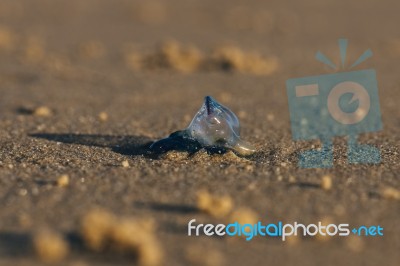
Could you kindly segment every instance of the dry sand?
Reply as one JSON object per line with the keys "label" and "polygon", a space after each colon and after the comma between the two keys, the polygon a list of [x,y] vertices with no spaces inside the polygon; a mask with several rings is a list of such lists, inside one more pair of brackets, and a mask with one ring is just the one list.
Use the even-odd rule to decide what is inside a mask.
{"label": "dry sand", "polygon": [[[380,1],[227,1],[155,1],[30,1],[1,0],[0,8],[0,265],[41,265],[32,245],[32,238],[38,228],[47,228],[62,236],[71,250],[59,265],[131,265],[135,258],[112,250],[101,253],[88,250],[79,232],[79,223],[89,210],[100,207],[119,217],[151,217],[157,225],[154,233],[163,254],[161,265],[398,265],[400,258],[399,144],[400,128],[398,63],[400,58],[399,1]],[[319,143],[292,142],[284,81],[289,78],[331,73],[329,69],[314,59],[315,51],[320,50],[339,63],[337,40],[341,36],[349,39],[348,64],[369,47],[375,55],[356,69],[375,68],[377,72],[384,131],[361,136],[361,141],[380,147],[383,162],[376,166],[347,164],[345,138],[335,138],[335,166],[331,169],[306,170],[297,168],[297,152]],[[197,191],[205,190],[214,195],[231,197],[235,209],[248,208],[264,222],[294,222],[313,223],[324,220],[355,225],[381,225],[384,229],[384,237],[314,239],[298,237],[284,243],[277,239],[259,237],[253,240],[187,236],[187,222],[195,217],[198,222],[222,222],[197,208]],[[210,156],[202,152],[190,157],[183,153],[173,153],[160,158],[145,156],[149,143],[185,127],[200,106],[205,95],[211,95],[238,114],[241,121],[243,138],[257,147],[259,152],[248,161],[230,154]],[[173,40],[179,45],[162,50],[163,43]]]}

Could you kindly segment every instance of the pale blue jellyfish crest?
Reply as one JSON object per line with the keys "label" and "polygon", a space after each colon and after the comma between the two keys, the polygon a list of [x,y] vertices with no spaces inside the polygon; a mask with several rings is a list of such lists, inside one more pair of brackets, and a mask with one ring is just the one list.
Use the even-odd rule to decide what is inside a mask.
{"label": "pale blue jellyfish crest", "polygon": [[221,105],[210,96],[206,96],[202,106],[195,116],[187,129],[188,133],[194,138],[198,140],[201,144],[209,146],[213,145],[217,142],[222,142],[231,143],[240,136],[239,129],[239,121],[235,114],[227,108]]}
{"label": "pale blue jellyfish crest", "polygon": [[159,141],[153,144],[151,147],[162,148],[169,145],[168,141],[176,143],[182,137],[182,141],[187,140],[198,142],[203,147],[218,147],[232,150],[241,155],[248,155],[254,152],[255,150],[252,146],[240,139],[240,127],[238,118],[233,112],[219,103],[210,96],[206,96],[203,104],[192,120],[187,129],[173,133],[169,138]]}

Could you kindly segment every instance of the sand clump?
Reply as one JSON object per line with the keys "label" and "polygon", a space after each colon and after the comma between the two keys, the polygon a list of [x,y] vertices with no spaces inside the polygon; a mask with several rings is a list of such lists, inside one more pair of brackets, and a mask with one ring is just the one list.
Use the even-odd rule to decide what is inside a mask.
{"label": "sand clump", "polygon": [[256,52],[246,52],[237,47],[230,45],[224,45],[226,46],[221,46],[215,49],[210,58],[209,67],[218,69],[228,71],[251,74],[258,75],[271,75],[278,69],[279,63],[277,57],[265,57],[260,54]]}
{"label": "sand clump", "polygon": [[37,255],[41,261],[48,263],[55,263],[60,261],[66,257],[69,252],[69,248],[68,244],[60,234],[52,231],[47,230],[43,230],[36,233],[33,238],[33,245]]}
{"label": "sand clump", "polygon": [[176,41],[167,41],[152,52],[147,54],[142,54],[132,48],[125,53],[125,57],[126,65],[133,70],[144,70],[171,69],[182,73],[186,73],[204,71],[218,71],[233,72],[257,75],[270,75],[276,72],[279,67],[279,59],[273,56],[264,56],[257,52],[248,52],[244,51],[238,47],[231,45],[220,46],[208,53],[201,52],[198,48],[192,45],[184,45]]}
{"label": "sand clump", "polygon": [[204,161],[208,161],[211,163],[219,164],[224,163],[224,164],[231,163],[236,165],[235,169],[242,169],[248,171],[254,170],[254,163],[246,158],[240,157],[232,151],[226,151],[221,150],[221,153],[209,154],[206,149],[200,149],[192,155],[185,151],[180,151],[172,150],[167,152],[161,156],[162,159],[177,162],[184,162],[189,161],[195,163],[203,163]]}
{"label": "sand clump", "polygon": [[123,168],[128,168],[130,166],[129,161],[125,160],[124,161],[123,160],[121,164]]}
{"label": "sand clump", "polygon": [[242,225],[247,224],[255,224],[259,221],[259,217],[257,213],[253,210],[249,208],[245,207],[241,207],[234,209],[234,203],[231,197],[226,195],[222,196],[215,196],[204,190],[200,190],[197,194],[197,208],[201,211],[210,215],[216,218],[223,218],[226,222],[233,223],[237,222]]}
{"label": "sand clump", "polygon": [[175,41],[169,41],[164,43],[155,51],[151,53],[147,54],[141,54],[135,51],[130,51],[126,53],[125,58],[128,67],[134,70],[140,70],[147,69],[151,70],[160,69],[171,69],[175,70],[179,72],[186,73],[193,72],[199,69],[200,64],[202,63],[203,57],[202,53],[198,49],[192,45],[185,46]]}
{"label": "sand clump", "polygon": [[52,112],[50,108],[46,106],[40,106],[38,107],[33,110],[33,114],[36,116],[43,117],[48,117],[52,115]]}
{"label": "sand clump", "polygon": [[58,187],[67,187],[69,184],[69,176],[67,175],[62,175],[57,179],[56,183]]}
{"label": "sand clump", "polygon": [[160,50],[160,59],[169,67],[173,69],[177,70],[181,72],[192,72],[199,68],[200,64],[203,59],[201,52],[193,45],[183,46],[177,42],[173,41],[164,43]]}
{"label": "sand clump", "polygon": [[222,253],[214,249],[209,248],[205,248],[199,245],[193,245],[188,247],[185,251],[185,255],[186,259],[190,264],[190,265],[209,266],[217,266],[224,265],[224,257]]}
{"label": "sand clump", "polygon": [[232,223],[237,222],[240,224],[255,224],[259,221],[259,217],[257,213],[251,209],[246,207],[240,207],[232,212],[229,216],[228,219],[228,221]]}
{"label": "sand clump", "polygon": [[208,191],[202,190],[197,193],[197,205],[198,209],[204,212],[209,214],[214,217],[220,218],[225,216],[230,213],[233,207],[233,200],[228,196],[215,196],[211,195]]}
{"label": "sand clump", "polygon": [[98,119],[102,122],[106,122],[108,119],[108,114],[105,112],[100,112],[98,115]]}
{"label": "sand clump", "polygon": [[197,151],[193,156],[190,157],[191,161],[196,162],[203,162],[206,160],[215,163],[236,163],[238,167],[244,168],[252,162],[246,159],[247,158],[240,157],[232,151],[231,150],[224,152],[221,148],[221,153],[210,154],[204,149]]}
{"label": "sand clump", "polygon": [[169,151],[164,154],[163,154],[162,158],[166,160],[178,162],[179,161],[184,161],[189,159],[189,154],[188,152],[176,151],[172,150],[170,151]]}
{"label": "sand clump", "polygon": [[[217,71],[239,73],[257,75],[270,75],[276,72],[279,67],[279,61],[277,57],[273,56],[266,56],[254,51],[246,51],[234,45],[226,45],[218,46],[210,51],[204,52],[194,45],[190,44],[183,44],[174,40],[170,40],[161,44],[154,50],[150,52],[139,52],[133,45],[128,45],[125,50],[123,56],[127,67],[135,71],[147,70],[170,69],[182,73],[186,73],[206,71]],[[23,38],[22,45],[17,46],[17,37],[11,30],[6,27],[0,25],[0,51],[11,51],[16,50],[21,52],[21,59],[25,62],[34,64],[38,63],[47,70],[69,78],[80,78],[91,73],[82,73],[82,69],[72,64],[67,56],[59,54],[52,53],[46,50],[44,39],[36,35],[31,35]],[[105,57],[107,50],[103,42],[95,40],[89,40],[80,44],[75,52],[80,59],[100,59]]]}
{"label": "sand clump", "polygon": [[382,188],[381,193],[382,197],[386,199],[396,200],[400,200],[400,190],[396,189],[392,187],[387,187],[383,189]]}
{"label": "sand clump", "polygon": [[108,240],[112,226],[116,223],[115,220],[116,218],[110,213],[106,211],[100,209],[96,209],[89,212],[82,218],[81,225],[81,232],[86,245],[90,249],[96,251],[100,251],[105,248]]}
{"label": "sand clump", "polygon": [[328,191],[332,189],[332,178],[330,176],[326,175],[322,177],[320,186],[321,186],[322,189]]}
{"label": "sand clump", "polygon": [[116,216],[104,210],[97,209],[88,212],[83,218],[81,222],[81,233],[87,247],[92,250],[99,252],[108,249],[115,250],[129,254],[133,254],[140,265],[160,265],[162,259],[163,253],[158,241],[155,236],[155,225],[153,221],[145,219],[121,218]]}

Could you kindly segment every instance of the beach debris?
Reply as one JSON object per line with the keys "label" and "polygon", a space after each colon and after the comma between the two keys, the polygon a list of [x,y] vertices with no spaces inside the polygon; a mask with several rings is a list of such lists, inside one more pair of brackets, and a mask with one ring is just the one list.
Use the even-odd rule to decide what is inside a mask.
{"label": "beach debris", "polygon": [[128,161],[126,160],[124,160],[124,162],[123,160],[121,164],[123,168],[128,168],[130,165]]}
{"label": "beach debris", "polygon": [[69,245],[64,239],[62,235],[56,232],[48,230],[42,229],[44,230],[39,231],[34,235],[33,240],[33,245],[36,253],[39,259],[44,262],[49,263],[55,263],[61,261],[69,252]]}
{"label": "beach debris", "polygon": [[81,234],[85,244],[90,250],[101,252],[105,250],[114,250],[134,255],[139,265],[149,266],[160,265],[162,261],[163,253],[159,242],[156,238],[155,230],[156,226],[153,220],[143,218],[139,219],[127,217],[118,217],[108,211],[101,209],[93,209],[86,214],[82,219],[81,224]]}
{"label": "beach debris", "polygon": [[102,209],[95,209],[90,211],[84,215],[81,221],[81,234],[84,240],[86,246],[90,249],[94,251],[100,251],[104,249],[107,243],[113,224],[115,224],[115,216],[108,212]]}
{"label": "beach debris", "polygon": [[232,239],[239,238],[244,238],[248,240],[252,238],[248,235],[251,234],[251,230],[253,230],[247,225],[253,225],[257,224],[259,220],[259,216],[258,215],[253,209],[246,207],[238,207],[230,213],[229,214],[225,219],[227,223],[234,224],[236,223],[242,226],[243,226],[242,231],[243,233]]}
{"label": "beach debris", "polygon": [[36,116],[44,117],[48,117],[52,115],[52,112],[50,108],[46,106],[40,106],[35,109],[34,108],[33,114]]}
{"label": "beach debris", "polygon": [[162,158],[166,160],[174,161],[175,162],[187,160],[188,158],[193,159],[193,155],[191,158],[187,152],[180,152],[172,150],[164,154]]}
{"label": "beach debris", "polygon": [[210,96],[206,96],[203,104],[200,109],[192,120],[189,126],[184,130],[174,132],[168,137],[155,142],[150,147],[151,150],[159,153],[164,153],[170,150],[177,150],[195,152],[202,148],[206,148],[210,151],[218,152],[232,150],[237,154],[243,156],[251,155],[256,151],[254,147],[240,138],[240,127],[238,118],[233,112],[219,103]]}
{"label": "beach debris", "polygon": [[328,175],[326,175],[322,177],[320,186],[321,186],[322,189],[327,191],[331,189],[332,187],[332,178]]}
{"label": "beach debris", "polygon": [[133,253],[136,257],[139,265],[151,266],[156,265],[160,265],[162,260],[163,254],[158,240],[156,239],[154,231],[155,226],[152,220],[121,218],[112,226],[109,238],[111,243],[117,250],[128,253]]}
{"label": "beach debris", "polygon": [[197,205],[198,209],[213,216],[218,218],[223,217],[230,213],[233,207],[233,200],[228,196],[214,196],[209,193],[209,192],[202,190],[197,193]]}
{"label": "beach debris", "polygon": [[265,76],[271,75],[277,72],[280,67],[280,60],[275,56],[271,55],[267,56],[255,51],[246,51],[234,45],[220,45],[208,52],[201,51],[198,47],[190,44],[186,45],[174,40],[170,40],[161,44],[154,51],[146,53],[141,52],[135,45],[128,45],[124,53],[125,62],[127,67],[135,71],[142,70],[152,70],[171,69],[181,73],[188,73],[206,71],[217,71]]}
{"label": "beach debris", "polygon": [[69,185],[69,176],[65,174],[60,176],[59,176],[56,182],[56,183],[58,187],[65,187]]}
{"label": "beach debris", "polygon": [[98,115],[98,119],[102,122],[106,122],[108,119],[108,114],[105,112],[100,112]]}
{"label": "beach debris", "polygon": [[383,198],[388,199],[396,200],[400,200],[400,190],[396,189],[392,187],[387,187],[383,189],[382,189],[381,193],[383,197]]}
{"label": "beach debris", "polygon": [[205,190],[201,190],[197,192],[197,208],[201,211],[210,215],[216,218],[222,219],[229,223],[237,223],[242,225],[247,224],[255,224],[259,221],[259,217],[257,213],[252,209],[247,207],[239,207],[235,208],[233,199],[228,195],[217,196],[211,194]]}
{"label": "beach debris", "polygon": [[249,208],[245,207],[239,207],[231,213],[230,214],[228,218],[228,221],[232,223],[237,222],[242,225],[247,224],[255,224],[259,221],[259,217],[257,213],[253,210]]}
{"label": "beach debris", "polygon": [[279,61],[277,57],[269,56],[271,57],[266,57],[256,52],[244,52],[239,48],[235,46],[229,45],[225,45],[216,48],[211,56],[210,61],[210,67],[234,72],[254,74],[255,75],[270,75],[276,72],[279,67]]}
{"label": "beach debris", "polygon": [[202,59],[202,55],[200,51],[196,47],[192,46],[182,46],[177,42],[173,41],[169,41],[164,44],[161,48],[160,52],[159,57],[167,66],[173,69],[177,70],[181,72],[192,72],[198,68],[200,64]]}
{"label": "beach debris", "polygon": [[171,40],[166,42],[161,45],[158,50],[152,53],[147,54],[143,55],[135,51],[131,51],[127,52],[125,59],[128,67],[132,68],[133,70],[148,69],[173,69],[179,72],[184,73],[188,73],[193,72],[199,69],[203,61],[203,55],[195,46],[191,45],[183,45],[175,41]]}

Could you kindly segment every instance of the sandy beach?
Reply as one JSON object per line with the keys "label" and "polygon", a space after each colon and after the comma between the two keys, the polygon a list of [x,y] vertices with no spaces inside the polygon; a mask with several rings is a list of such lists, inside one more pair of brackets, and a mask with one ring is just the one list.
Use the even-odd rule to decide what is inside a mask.
{"label": "sandy beach", "polygon": [[[0,7],[0,265],[44,265],[48,260],[55,265],[353,265],[398,265],[400,260],[400,148],[399,76],[397,66],[400,58],[399,3],[395,1],[274,1],[134,1],[122,0],[24,1],[2,0]],[[368,48],[374,55],[353,70],[376,69],[383,126],[383,131],[361,134],[359,142],[377,147],[381,153],[381,164],[348,164],[346,137],[334,138],[334,167],[325,169],[303,169],[298,167],[298,152],[321,145],[318,141],[292,141],[286,85],[286,79],[334,73],[330,68],[315,59],[315,52],[322,51],[337,65],[341,61],[337,41],[341,37],[349,40],[346,65],[337,71],[345,71]],[[265,223],[315,223],[319,221],[354,226],[382,226],[385,236],[298,237],[285,241],[271,237],[256,237],[248,242],[244,238],[188,236],[188,222],[194,218],[199,223],[223,223],[230,219],[204,211],[197,197],[202,190],[215,197],[227,197],[233,213],[249,212]],[[210,154],[202,150],[194,154],[174,151],[153,157],[148,150],[151,143],[187,126],[202,104],[208,94],[233,111],[240,118],[242,138],[256,147],[257,153],[245,159],[232,153]],[[99,208],[111,218],[93,218],[94,228],[105,231],[96,222],[110,219],[106,245],[98,250],[89,244],[82,225],[89,212]],[[144,240],[118,238],[116,231],[124,223],[133,233],[143,222],[150,233],[142,235]],[[50,237],[41,237],[43,231],[50,232]]]}

